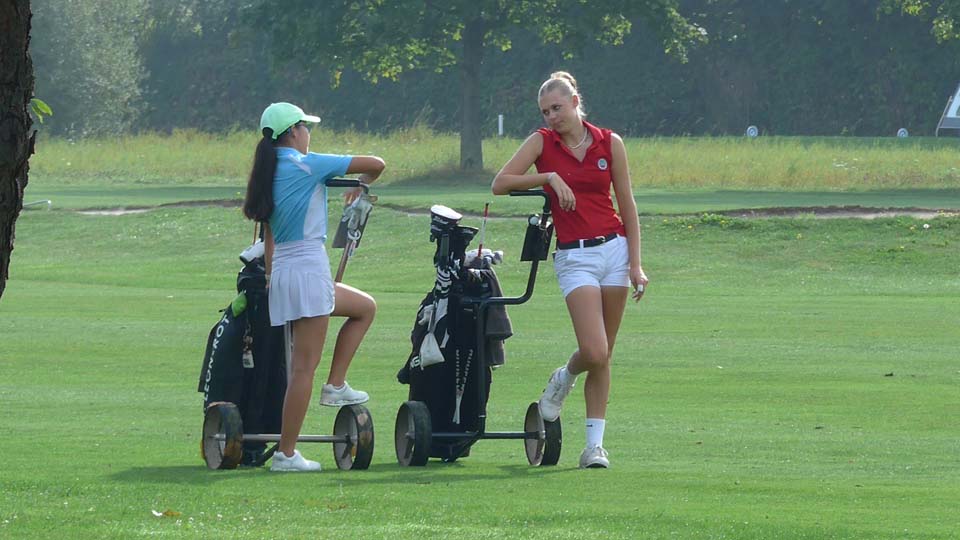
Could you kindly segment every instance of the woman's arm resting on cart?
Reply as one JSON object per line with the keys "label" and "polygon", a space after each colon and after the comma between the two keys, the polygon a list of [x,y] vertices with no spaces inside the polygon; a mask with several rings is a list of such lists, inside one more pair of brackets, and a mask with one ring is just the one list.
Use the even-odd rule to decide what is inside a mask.
{"label": "woman's arm resting on cart", "polygon": [[539,133],[534,133],[529,136],[513,156],[503,167],[494,178],[491,188],[494,195],[505,195],[513,191],[520,191],[549,185],[557,195],[561,208],[565,210],[571,210],[575,208],[575,197],[572,191],[558,174],[554,172],[526,174],[542,153],[543,145],[543,136]]}
{"label": "woman's arm resting on cart", "polygon": [[[355,174],[359,173],[359,180],[368,185],[373,183],[381,174],[385,168],[385,163],[383,159],[377,156],[354,156],[351,161],[346,172],[349,174]],[[362,188],[355,188],[346,191],[344,195],[345,203],[349,204],[362,194]]]}

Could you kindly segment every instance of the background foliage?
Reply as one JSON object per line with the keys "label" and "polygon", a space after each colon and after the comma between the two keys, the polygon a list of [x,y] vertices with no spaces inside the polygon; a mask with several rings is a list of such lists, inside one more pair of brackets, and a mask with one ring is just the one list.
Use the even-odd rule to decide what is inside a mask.
{"label": "background foliage", "polygon": [[145,106],[144,92],[148,68],[143,55],[141,38],[148,27],[142,16],[148,5],[148,0],[33,0],[34,17],[30,50],[34,60],[36,94],[49,104],[55,113],[47,127],[57,133],[73,136],[97,134],[122,133],[136,128]]}
{"label": "background foliage", "polygon": [[[484,136],[494,134],[497,114],[505,114],[508,134],[523,135],[541,123],[533,100],[539,83],[554,69],[569,69],[579,80],[590,117],[627,135],[740,134],[748,124],[758,125],[763,133],[785,135],[891,135],[902,126],[917,134],[931,134],[947,97],[960,79],[960,46],[949,31],[953,2],[917,3],[910,0],[852,0],[840,3],[827,0],[680,0],[680,13],[708,33],[708,41],[688,50],[686,62],[665,53],[662,37],[638,19],[620,46],[601,45],[586,39],[571,59],[532,30],[513,28],[497,38],[513,45],[505,51],[489,46],[482,57],[480,102]],[[112,0],[68,1],[35,0],[34,51],[38,95],[48,101],[56,112],[44,128],[56,134],[79,135],[182,128],[223,131],[233,126],[250,127],[266,102],[286,99],[319,112],[329,127],[381,131],[422,123],[441,131],[455,131],[459,126],[458,73],[418,68],[372,85],[357,72],[345,69],[335,90],[327,65],[335,66],[336,58],[318,58],[308,66],[283,61],[285,49],[278,52],[269,11],[255,10],[262,2],[173,2],[169,0]]]}

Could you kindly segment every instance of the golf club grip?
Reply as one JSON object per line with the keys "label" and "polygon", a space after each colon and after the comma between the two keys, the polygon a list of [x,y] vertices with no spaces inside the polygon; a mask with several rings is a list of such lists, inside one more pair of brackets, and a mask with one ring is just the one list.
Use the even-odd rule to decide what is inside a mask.
{"label": "golf club grip", "polygon": [[361,187],[364,193],[368,193],[369,189],[369,186],[359,180],[344,178],[333,178],[326,181],[325,185],[329,187]]}

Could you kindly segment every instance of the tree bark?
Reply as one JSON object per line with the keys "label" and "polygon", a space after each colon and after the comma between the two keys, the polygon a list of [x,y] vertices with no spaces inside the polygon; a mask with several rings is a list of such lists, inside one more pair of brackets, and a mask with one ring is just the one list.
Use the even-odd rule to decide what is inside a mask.
{"label": "tree bark", "polygon": [[463,49],[463,57],[460,65],[461,77],[461,98],[460,166],[462,170],[479,170],[483,168],[481,127],[480,116],[480,72],[483,50],[483,41],[485,30],[484,22],[479,18],[467,22],[462,35]]}
{"label": "tree bark", "polygon": [[32,62],[28,51],[30,37],[31,13],[29,0],[3,0],[0,4],[0,299],[5,289],[15,234],[15,222],[22,209],[23,191],[28,181],[28,158],[33,153],[35,132],[31,134],[32,121],[29,112],[29,101],[33,97],[34,83]]}

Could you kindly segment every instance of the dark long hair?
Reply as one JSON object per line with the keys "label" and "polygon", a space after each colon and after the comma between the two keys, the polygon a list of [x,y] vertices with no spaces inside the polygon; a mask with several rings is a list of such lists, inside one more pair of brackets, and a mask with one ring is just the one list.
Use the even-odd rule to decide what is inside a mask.
{"label": "dark long hair", "polygon": [[268,221],[274,209],[273,186],[277,163],[277,157],[275,147],[275,142],[272,137],[272,128],[263,128],[263,137],[256,147],[253,165],[250,174],[243,209],[244,215],[249,219],[259,222]]}

